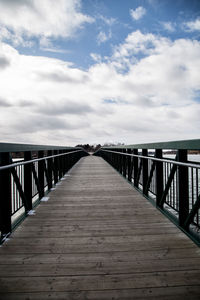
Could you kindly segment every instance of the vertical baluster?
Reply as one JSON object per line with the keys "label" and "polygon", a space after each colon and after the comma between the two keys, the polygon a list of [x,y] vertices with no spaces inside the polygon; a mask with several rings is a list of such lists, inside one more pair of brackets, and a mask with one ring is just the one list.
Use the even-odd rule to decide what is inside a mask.
{"label": "vertical baluster", "polygon": [[[122,174],[126,179],[127,169],[127,156],[126,155],[122,155],[122,165],[123,163],[122,170]],[[126,154],[126,151],[128,150],[124,149],[123,148],[122,153]]]}
{"label": "vertical baluster", "polygon": [[[178,187],[177,185],[178,191],[179,211],[179,225],[182,226],[183,226],[188,216],[189,212],[189,202],[188,183],[188,168],[183,166],[178,166]],[[178,150],[178,161],[183,162],[187,162],[187,150]]]}
{"label": "vertical baluster", "polygon": [[[65,154],[63,157],[63,161],[64,175],[67,171],[67,155]],[[67,150],[63,150],[64,153],[66,153],[66,151]]]}
{"label": "vertical baluster", "polygon": [[[119,157],[119,161],[120,167],[119,171],[122,175],[123,169],[123,155],[120,154]],[[119,148],[119,152],[121,153],[124,151],[120,149]]]}
{"label": "vertical baluster", "polygon": [[[61,179],[63,175],[63,162],[62,158],[64,157],[60,156],[58,157],[59,165],[59,179]],[[59,150],[58,153],[61,154],[62,154],[62,150]]]}
{"label": "vertical baluster", "polygon": [[[53,171],[52,166],[52,158],[50,158],[47,160],[47,164],[48,180],[48,189],[49,191],[52,187],[52,183],[53,181],[52,174]],[[47,154],[48,156],[52,156],[52,150],[48,150]]]}
{"label": "vertical baluster", "polygon": [[[54,167],[53,171],[54,175],[54,183],[55,185],[58,181],[58,158],[56,157],[54,157]],[[56,150],[54,150],[54,155],[57,155],[58,151]]]}
{"label": "vertical baluster", "polygon": [[[156,204],[159,205],[163,192],[163,163],[159,161],[157,161],[156,164]],[[155,157],[159,159],[162,159],[162,149],[156,149],[155,152]]]}
{"label": "vertical baluster", "polygon": [[[132,178],[132,177],[131,170],[132,172],[131,165],[131,161],[132,157],[130,156],[127,157],[127,161],[128,175],[128,181],[131,182]],[[127,149],[127,153],[129,154],[133,153],[131,151],[131,149]]]}
{"label": "vertical baluster", "polygon": [[[70,157],[67,153],[66,158],[66,171],[68,171],[70,167]],[[69,150],[65,151],[68,152],[69,152]]]}
{"label": "vertical baluster", "polygon": [[[143,173],[143,193],[146,195],[148,195],[148,190],[146,188],[148,180],[148,160],[144,158],[141,159],[143,160],[142,163],[143,169],[142,167]],[[148,156],[148,152],[147,149],[142,149],[142,155],[144,156]]]}
{"label": "vertical baluster", "polygon": [[[29,164],[25,164],[24,167],[24,191],[26,202],[24,205],[25,207],[25,211],[28,211],[32,209],[32,168],[31,163]],[[24,160],[27,161],[31,160],[32,159],[32,155],[31,151],[25,151],[24,154]]]}
{"label": "vertical baluster", "polygon": [[[198,199],[199,193],[199,171],[200,170],[196,169],[196,201]],[[196,220],[196,221],[199,226],[199,210],[197,211]]]}
{"label": "vertical baluster", "polygon": [[[137,189],[138,187],[138,183],[137,179],[138,175],[138,157],[134,157],[133,159],[134,171],[134,185]],[[138,149],[134,149],[133,152],[135,155],[138,155]]]}
{"label": "vertical baluster", "polygon": [[[10,169],[0,170],[0,187],[1,191],[0,204],[0,231],[1,229],[2,238],[7,234],[11,232],[12,230],[11,217],[12,211],[12,207],[11,200],[12,202],[11,189],[11,174]],[[6,165],[10,164],[10,153],[3,152],[5,153],[0,153],[0,166]]]}
{"label": "vertical baluster", "polygon": [[120,169],[120,158],[119,149],[114,150],[117,152],[116,157],[116,168],[119,173]]}
{"label": "vertical baluster", "polygon": [[[40,200],[43,196],[44,198],[44,161],[42,160],[40,161],[38,161],[38,179],[40,187],[39,196]],[[43,158],[44,156],[44,151],[38,151],[38,158]]]}

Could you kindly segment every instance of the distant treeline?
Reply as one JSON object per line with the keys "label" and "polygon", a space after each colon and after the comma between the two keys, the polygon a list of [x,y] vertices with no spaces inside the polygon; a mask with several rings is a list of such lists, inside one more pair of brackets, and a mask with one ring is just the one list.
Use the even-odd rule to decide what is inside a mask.
{"label": "distant treeline", "polygon": [[78,147],[82,147],[85,151],[90,152],[94,152],[98,150],[101,146],[100,144],[96,145],[83,144],[79,144],[75,146]]}
{"label": "distant treeline", "polygon": [[98,150],[99,148],[104,147],[118,146],[125,145],[122,143],[107,143],[102,145],[100,144],[96,145],[84,144],[79,144],[75,146],[77,147],[81,147],[88,152],[94,152]]}

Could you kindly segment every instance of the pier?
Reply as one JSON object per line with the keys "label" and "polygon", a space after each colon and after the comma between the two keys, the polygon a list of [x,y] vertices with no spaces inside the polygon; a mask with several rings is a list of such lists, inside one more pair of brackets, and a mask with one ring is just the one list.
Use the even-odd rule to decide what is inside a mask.
{"label": "pier", "polygon": [[[30,299],[139,299],[200,299],[200,250],[198,244],[198,232],[192,228],[198,227],[198,193],[194,195],[193,190],[193,207],[189,205],[189,210],[185,216],[176,222],[171,213],[165,214],[167,202],[173,210],[172,199],[176,209],[175,198],[167,198],[166,191],[166,185],[170,195],[170,188],[175,188],[175,183],[168,189],[169,181],[175,180],[177,172],[182,172],[183,162],[176,158],[177,169],[173,171],[175,177],[171,180],[173,167],[169,168],[166,181],[162,190],[157,187],[154,194],[154,185],[160,182],[156,172],[161,172],[160,165],[152,167],[154,161],[145,164],[143,156],[147,154],[144,150],[141,154],[128,147],[125,149],[102,149],[95,155],[88,155],[80,149],[67,149],[68,160],[64,159],[65,150],[55,150],[54,159],[51,151],[45,156],[40,151],[40,160],[35,159],[35,167],[29,170],[32,175],[31,190],[38,186],[39,202],[27,201],[28,194],[24,184],[20,184],[17,179],[13,179],[21,190],[19,198],[24,198],[17,209],[25,207],[23,223],[21,218],[17,225],[12,225],[12,213],[10,218],[12,233],[8,231],[1,220],[1,227],[3,243],[0,248],[0,300],[15,299],[15,300]],[[20,165],[15,165],[16,173],[20,180],[19,171]],[[6,167],[0,172],[12,172],[10,168]],[[160,164],[158,150],[154,156]],[[190,164],[190,168],[198,168],[198,164]],[[38,178],[42,179],[42,184],[35,184]],[[1,204],[1,216],[3,215],[2,210],[6,206]],[[171,160],[162,164],[171,164]],[[145,176],[145,167],[149,176]],[[62,168],[62,172],[54,167]],[[117,173],[114,167],[119,168]],[[46,163],[38,165],[42,161]],[[134,177],[137,171],[139,175]],[[146,181],[146,187],[142,187]],[[7,213],[7,225],[9,220]]]}

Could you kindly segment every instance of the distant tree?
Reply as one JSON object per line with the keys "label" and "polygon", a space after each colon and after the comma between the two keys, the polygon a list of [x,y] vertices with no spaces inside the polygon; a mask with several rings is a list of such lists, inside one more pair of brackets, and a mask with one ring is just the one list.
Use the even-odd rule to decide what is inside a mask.
{"label": "distant tree", "polygon": [[80,147],[84,149],[85,151],[90,152],[95,152],[102,147],[108,147],[117,146],[122,146],[126,144],[122,143],[118,142],[119,143],[106,143],[102,146],[100,145],[102,144],[96,144],[92,145],[88,144],[80,144],[76,145],[76,147]]}
{"label": "distant tree", "polygon": [[96,145],[84,144],[79,144],[75,146],[78,147],[82,147],[85,151],[90,152],[94,152],[98,150],[101,146],[100,144]]}
{"label": "distant tree", "polygon": [[115,143],[109,142],[111,143],[106,143],[101,147],[107,147],[118,146],[122,146],[126,144],[119,142]]}
{"label": "distant tree", "polygon": [[99,145],[94,146],[94,152],[100,149],[101,148],[101,144],[97,144]]}

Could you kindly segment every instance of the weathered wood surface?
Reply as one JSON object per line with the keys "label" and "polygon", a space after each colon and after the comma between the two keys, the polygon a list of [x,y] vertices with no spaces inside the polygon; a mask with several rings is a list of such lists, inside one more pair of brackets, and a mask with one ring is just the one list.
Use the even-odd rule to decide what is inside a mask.
{"label": "weathered wood surface", "polygon": [[35,300],[52,299],[97,299],[101,300],[108,299],[200,299],[200,249],[124,180],[119,174],[100,158],[91,156],[82,159],[61,182],[53,192],[49,193],[49,202],[42,202],[36,209],[35,215],[29,216],[3,245],[0,249],[0,300],[12,299],[16,300],[31,299]]}

